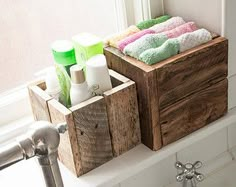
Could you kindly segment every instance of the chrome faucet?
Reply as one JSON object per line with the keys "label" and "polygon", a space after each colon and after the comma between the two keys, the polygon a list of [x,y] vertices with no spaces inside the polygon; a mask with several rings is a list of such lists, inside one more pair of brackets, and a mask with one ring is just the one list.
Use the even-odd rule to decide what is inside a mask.
{"label": "chrome faucet", "polygon": [[64,133],[67,129],[67,125],[63,124],[60,125],[55,128],[48,122],[44,121],[40,121],[34,123],[26,134],[18,138],[15,142],[4,147],[0,148],[0,171],[22,160],[26,160],[36,156],[41,167],[44,175],[45,182],[47,187],[63,187],[63,184],[61,175],[57,160],[57,152],[60,140],[60,136],[59,133]]}
{"label": "chrome faucet", "polygon": [[176,180],[179,182],[182,182],[183,186],[184,187],[195,187],[197,186],[197,182],[199,182],[203,181],[204,177],[203,174],[197,172],[196,170],[202,167],[202,162],[198,161],[193,164],[189,163],[185,164],[185,165],[178,161],[178,162],[175,163],[175,166],[177,170],[182,171],[176,176]]}

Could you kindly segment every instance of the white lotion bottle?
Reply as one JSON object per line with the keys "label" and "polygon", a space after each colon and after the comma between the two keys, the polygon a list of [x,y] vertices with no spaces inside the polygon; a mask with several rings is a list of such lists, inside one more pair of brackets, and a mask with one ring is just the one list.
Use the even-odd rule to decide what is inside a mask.
{"label": "white lotion bottle", "polygon": [[86,62],[86,78],[89,88],[92,89],[97,87],[97,89],[93,90],[95,93],[100,95],[101,94],[108,90],[112,89],[112,86],[110,77],[109,73],[105,56],[103,54],[99,54],[92,57]]}
{"label": "white lotion bottle", "polygon": [[85,78],[84,74],[83,69],[81,66],[77,65],[73,65],[71,68],[70,66],[71,82],[70,97],[72,106],[74,106],[90,98],[91,97],[91,93],[90,92],[86,81]]}

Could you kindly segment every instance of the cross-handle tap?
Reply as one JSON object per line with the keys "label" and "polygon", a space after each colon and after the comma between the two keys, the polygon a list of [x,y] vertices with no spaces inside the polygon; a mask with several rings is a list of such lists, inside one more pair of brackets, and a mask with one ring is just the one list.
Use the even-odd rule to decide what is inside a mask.
{"label": "cross-handle tap", "polygon": [[185,164],[185,165],[178,161],[175,164],[176,169],[182,171],[176,176],[176,180],[179,182],[183,182],[183,186],[188,186],[186,185],[187,183],[191,184],[192,187],[195,187],[196,185],[196,181],[200,182],[203,181],[204,177],[204,175],[196,171],[198,169],[202,167],[202,162],[198,161],[197,161],[193,164],[189,163]]}

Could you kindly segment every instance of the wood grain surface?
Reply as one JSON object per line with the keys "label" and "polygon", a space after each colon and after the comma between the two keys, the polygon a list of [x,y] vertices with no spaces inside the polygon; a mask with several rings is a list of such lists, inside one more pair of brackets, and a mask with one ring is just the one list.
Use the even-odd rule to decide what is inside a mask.
{"label": "wood grain surface", "polygon": [[[47,88],[44,82],[45,81],[36,81],[35,83],[31,83],[28,87],[28,89],[29,97],[33,114],[35,122],[36,121],[43,120],[51,122],[50,115],[48,109],[48,107],[47,102],[52,99],[43,89]],[[41,88],[39,87],[40,85],[41,87]]]}
{"label": "wood grain surface", "polygon": [[182,55],[173,63],[169,63],[156,68],[157,74],[157,78],[159,93],[159,100],[160,110],[178,101],[187,96],[197,92],[210,86],[222,80],[227,77],[227,69],[228,55],[228,42],[226,39],[218,38],[215,41],[208,44],[204,47],[199,47],[199,49],[194,52],[188,55]]}
{"label": "wood grain surface", "polygon": [[74,124],[69,120],[72,116],[72,112],[65,107],[57,101],[53,99],[48,102],[48,105],[52,124],[56,125],[60,123],[67,123],[68,127],[68,132],[67,130],[64,134],[60,134],[60,144],[58,149],[58,153],[60,161],[71,171],[75,174],[77,175],[77,171],[75,166],[79,164],[78,171],[79,171],[78,175],[80,174],[80,170],[82,170],[82,168],[80,164],[81,162],[79,155],[78,146],[71,146],[74,145],[78,145],[76,134],[74,130]]}
{"label": "wood grain surface", "polygon": [[159,114],[158,97],[157,92],[158,90],[156,82],[157,78],[156,77],[156,72],[154,68],[132,58],[125,56],[118,50],[111,47],[106,47],[104,50],[108,63],[109,68],[110,68],[125,76],[134,81],[135,81],[137,89],[138,97],[139,115],[140,119],[141,133],[141,138],[143,143],[151,149],[157,150],[161,148],[161,137],[159,121]]}
{"label": "wood grain surface", "polygon": [[196,93],[195,93],[176,103],[160,111],[161,127],[163,141],[163,145],[166,145],[175,141],[212,122],[222,116],[227,112],[227,96],[228,82],[226,78],[224,80]]}
{"label": "wood grain surface", "polygon": [[111,90],[104,93],[105,102],[106,102],[110,133],[113,151],[113,155],[116,157],[129,150],[141,143],[140,125],[139,120],[138,108],[136,88],[134,81],[129,81],[121,85],[116,87]]}
{"label": "wood grain surface", "polygon": [[116,87],[120,85],[129,81],[131,79],[129,79],[122,75],[110,69],[109,68],[109,73],[111,80],[112,84],[112,88]]}
{"label": "wood grain surface", "polygon": [[[69,109],[72,111],[74,120],[79,148],[79,150],[81,161],[82,170],[83,174],[99,166],[113,158],[111,142],[109,131],[108,121],[107,114],[106,106],[104,98],[101,96],[96,96]],[[77,146],[76,144],[71,146]]]}

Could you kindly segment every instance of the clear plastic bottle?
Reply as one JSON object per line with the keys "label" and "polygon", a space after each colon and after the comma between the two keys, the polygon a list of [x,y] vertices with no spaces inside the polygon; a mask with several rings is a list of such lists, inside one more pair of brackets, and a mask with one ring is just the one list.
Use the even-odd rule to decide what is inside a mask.
{"label": "clear plastic bottle", "polygon": [[56,73],[56,69],[53,67],[47,70],[46,78],[45,80],[47,89],[45,90],[48,94],[54,98],[54,99],[59,100],[59,95],[60,97],[61,90],[58,78]]}

